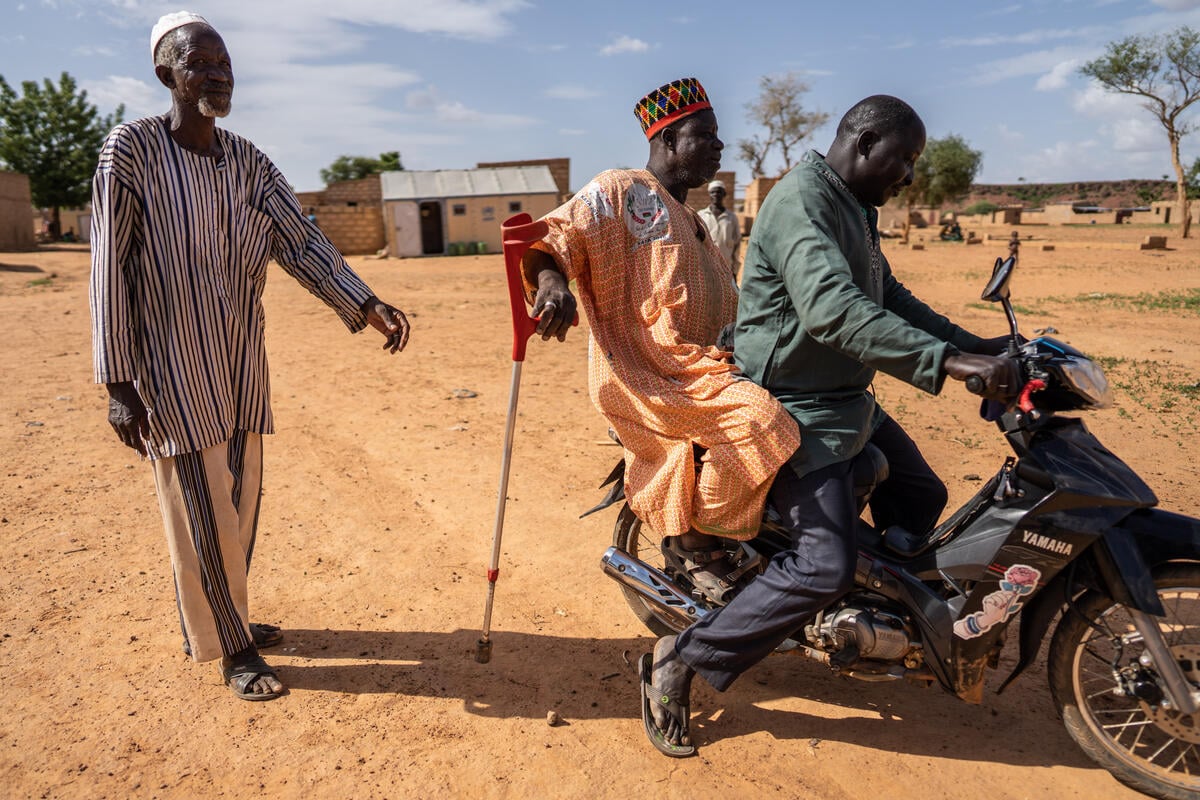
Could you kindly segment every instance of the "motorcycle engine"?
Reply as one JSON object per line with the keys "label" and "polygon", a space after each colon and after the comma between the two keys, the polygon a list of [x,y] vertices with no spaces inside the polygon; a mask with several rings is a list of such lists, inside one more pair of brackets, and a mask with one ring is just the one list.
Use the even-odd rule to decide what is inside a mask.
{"label": "motorcycle engine", "polygon": [[859,658],[880,661],[898,662],[904,660],[914,649],[914,633],[911,627],[899,614],[877,607],[847,603],[829,610],[815,621],[806,632],[811,640],[822,650],[829,652],[852,651]]}

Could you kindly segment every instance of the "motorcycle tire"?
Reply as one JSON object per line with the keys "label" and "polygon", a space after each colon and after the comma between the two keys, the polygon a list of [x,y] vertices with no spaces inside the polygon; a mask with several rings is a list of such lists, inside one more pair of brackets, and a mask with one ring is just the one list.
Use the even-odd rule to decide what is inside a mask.
{"label": "motorcycle tire", "polygon": [[[1100,593],[1092,591],[1079,599],[1074,608],[1066,611],[1051,641],[1048,663],[1048,673],[1053,700],[1070,735],[1086,754],[1121,782],[1138,791],[1165,800],[1194,800],[1200,796],[1200,714],[1188,717],[1124,694],[1113,694],[1117,682],[1111,666],[1115,660],[1119,668],[1135,664],[1142,651],[1126,608]],[[1162,623],[1166,642],[1194,685],[1200,682],[1200,564],[1173,564],[1155,572],[1155,586],[1168,616]],[[1119,649],[1114,636],[1126,637]]]}
{"label": "motorcycle tire", "polygon": [[[662,538],[648,530],[627,504],[622,507],[614,527],[613,545],[661,571],[666,571],[661,549]],[[685,628],[658,613],[644,601],[636,591],[622,586],[625,600],[635,615],[651,632],[660,637],[681,632]],[[683,587],[686,592],[692,587]]]}

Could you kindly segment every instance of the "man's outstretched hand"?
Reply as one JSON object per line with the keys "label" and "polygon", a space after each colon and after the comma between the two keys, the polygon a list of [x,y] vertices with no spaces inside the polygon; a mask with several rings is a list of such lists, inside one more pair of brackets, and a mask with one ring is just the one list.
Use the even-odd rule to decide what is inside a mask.
{"label": "man's outstretched hand", "polygon": [[368,323],[387,338],[382,348],[393,353],[404,350],[408,342],[410,333],[410,325],[404,313],[400,310],[382,301],[377,297],[373,295],[363,303],[362,310],[366,316]]}

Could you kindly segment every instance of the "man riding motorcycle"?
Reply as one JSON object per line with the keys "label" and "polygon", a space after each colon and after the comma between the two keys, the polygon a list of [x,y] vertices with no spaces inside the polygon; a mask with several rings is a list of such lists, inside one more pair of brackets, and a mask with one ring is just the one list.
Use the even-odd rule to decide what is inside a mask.
{"label": "man riding motorcycle", "polygon": [[695,752],[688,738],[688,701],[692,677],[698,672],[720,692],[851,587],[856,559],[852,460],[870,442],[888,459],[890,476],[874,490],[870,505],[876,528],[898,525],[919,533],[933,527],[946,504],[947,491],[903,429],[879,408],[868,388],[877,369],[936,395],[947,378],[981,380],[985,397],[1007,400],[1019,390],[1020,377],[1014,361],[999,357],[1009,337],[984,340],[958,327],[917,299],[895,278],[880,248],[876,209],[912,182],[913,167],[925,146],[925,125],[911,107],[893,96],[871,96],[856,104],[842,119],[826,157],[812,151],[773,188],[756,219],[745,258],[736,332],[735,360],[746,376],[778,398],[801,426],[801,446],[773,483],[770,499],[789,530],[794,548],[774,556],[765,571],[729,602],[677,636],[663,637],[641,663],[643,720],[650,741],[667,756],[683,757]]}

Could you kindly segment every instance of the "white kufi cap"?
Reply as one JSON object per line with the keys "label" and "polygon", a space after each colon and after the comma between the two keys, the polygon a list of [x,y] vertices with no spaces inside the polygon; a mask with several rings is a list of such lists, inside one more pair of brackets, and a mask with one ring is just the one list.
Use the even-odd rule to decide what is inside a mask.
{"label": "white kufi cap", "polygon": [[187,11],[178,11],[161,16],[152,29],[150,39],[150,53],[153,61],[158,43],[170,32],[182,26],[194,23],[200,23],[211,26],[205,18],[193,12]]}
{"label": "white kufi cap", "polygon": [[725,185],[722,181],[718,180],[714,180],[709,183],[707,187],[707,191],[711,191],[718,188],[725,190]]}

